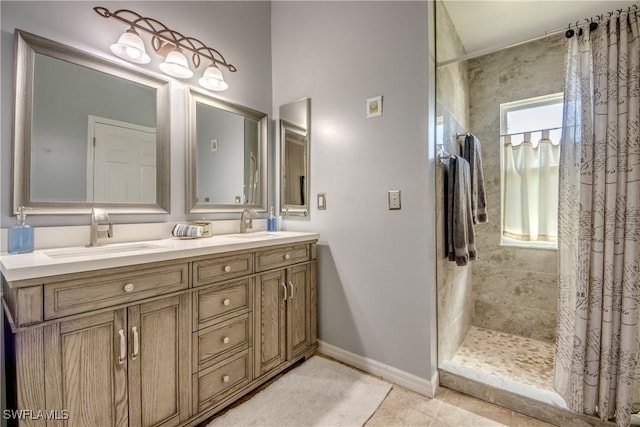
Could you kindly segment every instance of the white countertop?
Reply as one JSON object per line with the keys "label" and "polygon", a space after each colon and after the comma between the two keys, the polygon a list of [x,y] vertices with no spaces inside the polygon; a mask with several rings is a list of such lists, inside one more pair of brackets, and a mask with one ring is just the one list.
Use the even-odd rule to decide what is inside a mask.
{"label": "white countertop", "polygon": [[43,277],[153,262],[164,261],[241,250],[293,243],[318,239],[320,234],[307,232],[277,231],[279,232],[258,232],[241,235],[218,235],[208,238],[185,240],[174,238],[98,246],[94,248],[74,247],[38,250],[25,254],[0,253],[0,269],[5,279],[10,282]]}

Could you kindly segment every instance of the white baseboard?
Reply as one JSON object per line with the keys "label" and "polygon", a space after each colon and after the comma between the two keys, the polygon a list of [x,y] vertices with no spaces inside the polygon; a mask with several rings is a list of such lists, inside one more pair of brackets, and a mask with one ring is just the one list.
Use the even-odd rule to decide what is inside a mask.
{"label": "white baseboard", "polygon": [[439,383],[437,370],[430,381],[374,360],[355,354],[318,340],[318,352],[327,356],[371,374],[385,379],[396,384],[431,398],[435,396]]}

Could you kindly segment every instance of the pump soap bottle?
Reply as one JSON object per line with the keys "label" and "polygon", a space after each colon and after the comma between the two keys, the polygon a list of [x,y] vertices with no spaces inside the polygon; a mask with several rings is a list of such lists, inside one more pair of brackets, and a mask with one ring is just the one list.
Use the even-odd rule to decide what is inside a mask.
{"label": "pump soap bottle", "polygon": [[272,207],[271,205],[268,219],[267,226],[268,231],[276,231],[276,219],[273,205]]}
{"label": "pump soap bottle", "polygon": [[29,253],[34,251],[34,231],[32,227],[26,224],[26,215],[25,210],[28,209],[21,205],[18,209],[18,214],[17,216],[18,224],[8,229],[8,253]]}

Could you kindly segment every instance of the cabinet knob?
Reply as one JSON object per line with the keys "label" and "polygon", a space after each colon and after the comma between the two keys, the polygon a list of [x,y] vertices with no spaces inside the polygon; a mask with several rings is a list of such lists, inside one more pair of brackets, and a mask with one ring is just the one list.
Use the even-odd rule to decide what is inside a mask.
{"label": "cabinet knob", "polygon": [[222,341],[223,341],[224,344],[228,344],[230,342],[230,338],[228,337],[224,337]]}
{"label": "cabinet knob", "polygon": [[133,291],[135,287],[134,284],[130,283],[129,283],[124,286],[124,291],[128,293]]}
{"label": "cabinet knob", "polygon": [[225,273],[226,272],[230,272],[231,271],[231,267],[230,265],[226,265],[224,268]]}
{"label": "cabinet knob", "polygon": [[228,383],[230,379],[231,378],[227,375],[225,375],[222,377],[222,381],[225,383]]}
{"label": "cabinet knob", "polygon": [[289,260],[290,258],[290,254],[288,253],[284,255],[284,259]]}
{"label": "cabinet knob", "polygon": [[223,300],[223,305],[226,306],[230,305],[230,299],[227,298]]}

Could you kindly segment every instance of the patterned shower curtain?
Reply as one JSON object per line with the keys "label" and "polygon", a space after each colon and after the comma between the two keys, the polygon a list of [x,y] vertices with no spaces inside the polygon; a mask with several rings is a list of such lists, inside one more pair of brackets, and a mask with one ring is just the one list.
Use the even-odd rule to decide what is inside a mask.
{"label": "patterned shower curtain", "polygon": [[640,34],[637,11],[633,10],[605,18],[592,32],[588,24],[582,27],[582,34],[567,39],[563,136],[561,143],[559,190],[559,321],[555,360],[554,386],[573,411],[598,415],[603,420],[615,417],[618,426],[629,426],[633,395],[639,364],[638,337],[640,306],[640,74]]}

